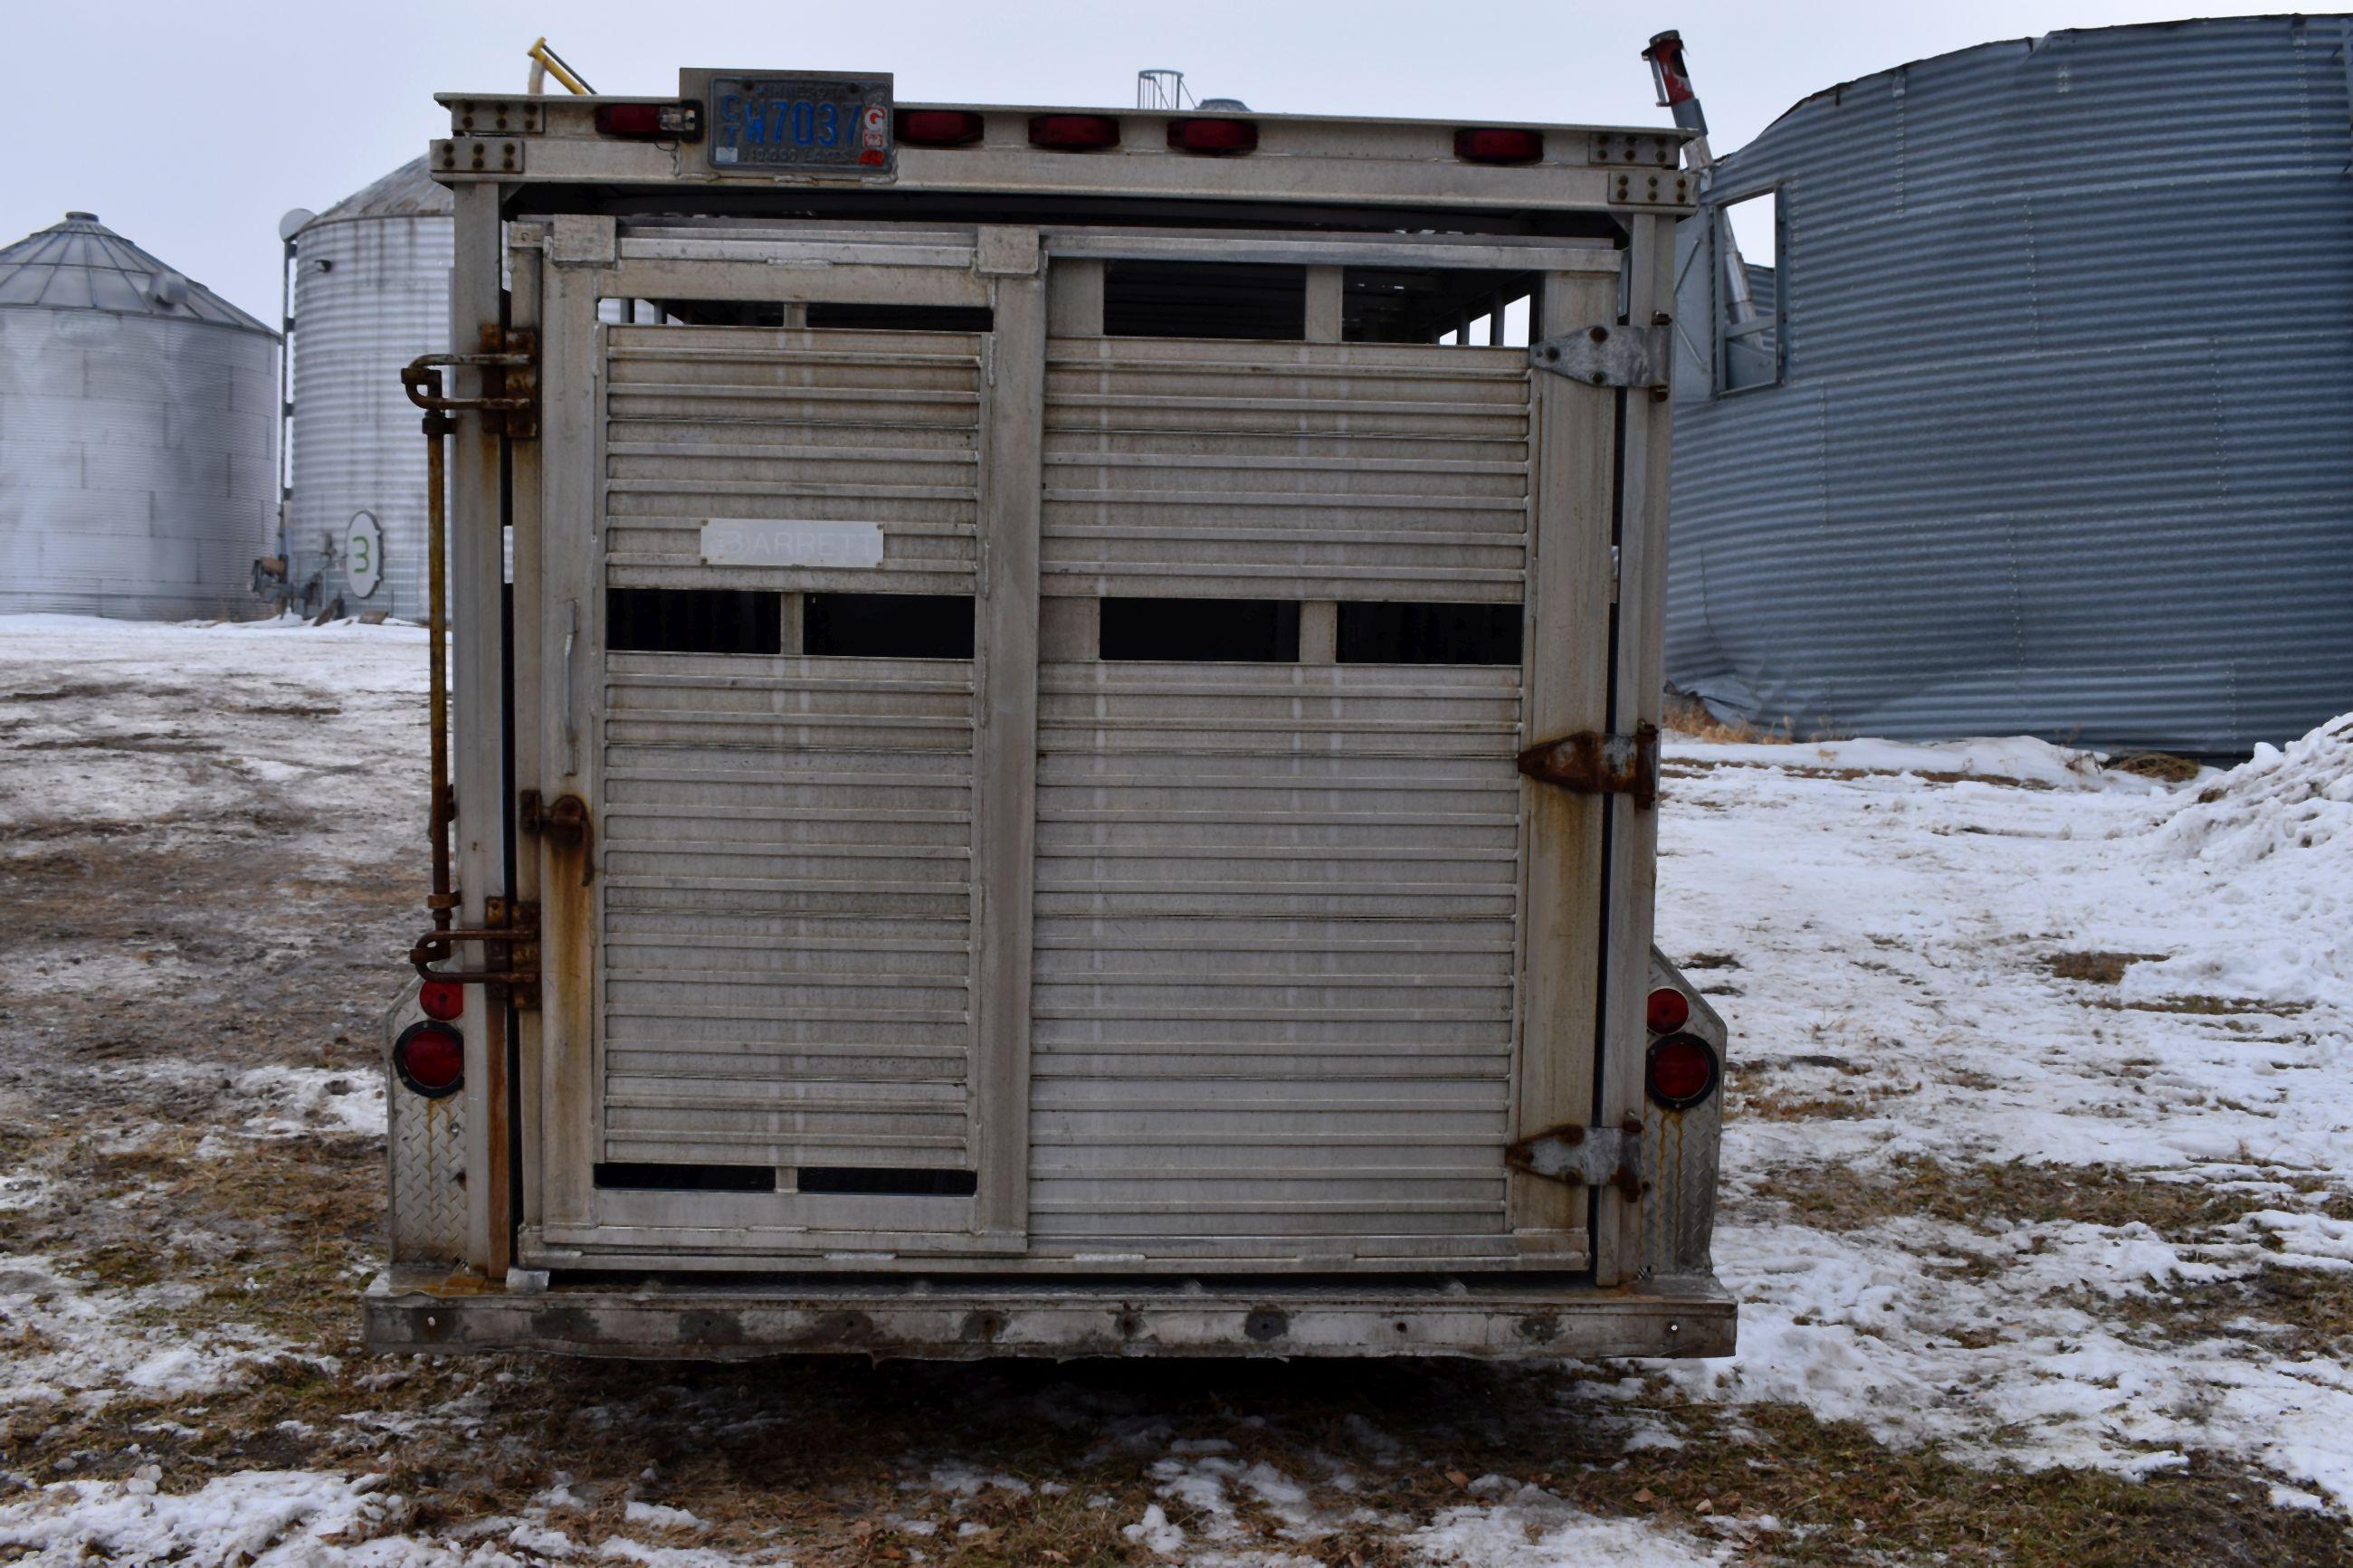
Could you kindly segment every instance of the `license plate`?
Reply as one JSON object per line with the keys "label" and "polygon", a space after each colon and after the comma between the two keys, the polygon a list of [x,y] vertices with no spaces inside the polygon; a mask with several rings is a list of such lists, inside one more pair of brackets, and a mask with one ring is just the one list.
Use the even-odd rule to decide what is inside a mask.
{"label": "license plate", "polygon": [[892,130],[892,79],[888,77],[713,76],[709,83],[708,145],[711,166],[721,172],[834,173],[866,177],[892,174],[896,163]]}

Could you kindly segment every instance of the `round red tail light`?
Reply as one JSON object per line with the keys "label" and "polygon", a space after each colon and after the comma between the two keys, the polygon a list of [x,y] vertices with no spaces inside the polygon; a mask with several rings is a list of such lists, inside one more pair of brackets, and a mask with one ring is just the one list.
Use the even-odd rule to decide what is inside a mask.
{"label": "round red tail light", "polygon": [[1689,1020],[1691,1009],[1689,1000],[1681,991],[1669,987],[1662,987],[1650,992],[1647,1001],[1647,1026],[1651,1033],[1664,1035],[1673,1034],[1683,1029]]}
{"label": "round red tail light", "polygon": [[1204,155],[1233,155],[1254,152],[1260,137],[1255,121],[1215,118],[1188,118],[1170,121],[1167,127],[1167,144],[1172,150]]}
{"label": "round red tail light", "polygon": [[410,1026],[396,1040],[393,1052],[393,1065],[403,1084],[415,1092],[434,1100],[458,1092],[463,1082],[463,1043],[456,1031],[438,1022],[422,1022]]}
{"label": "round red tail light", "polygon": [[1541,132],[1530,130],[1490,127],[1461,129],[1454,135],[1455,156],[1464,161],[1498,164],[1525,164],[1541,160],[1545,142]]}
{"label": "round red tail light", "polygon": [[1120,145],[1120,121],[1113,116],[1077,114],[1046,114],[1032,117],[1029,122],[1029,139],[1031,144],[1044,149],[1071,152],[1096,151]]}
{"label": "round red tail light", "polygon": [[985,128],[983,116],[976,112],[942,110],[900,110],[895,120],[895,139],[905,145],[933,148],[956,148],[977,144],[982,141]]}
{"label": "round red tail light", "polygon": [[428,977],[420,987],[418,1001],[420,1008],[428,1018],[445,1022],[458,1018],[464,1010],[464,988],[460,981]]}
{"label": "round red tail light", "polygon": [[1718,1059],[1712,1047],[1694,1035],[1677,1035],[1653,1042],[1649,1050],[1646,1075],[1649,1098],[1664,1109],[1680,1111],[1703,1102],[1716,1089],[1719,1074]]}

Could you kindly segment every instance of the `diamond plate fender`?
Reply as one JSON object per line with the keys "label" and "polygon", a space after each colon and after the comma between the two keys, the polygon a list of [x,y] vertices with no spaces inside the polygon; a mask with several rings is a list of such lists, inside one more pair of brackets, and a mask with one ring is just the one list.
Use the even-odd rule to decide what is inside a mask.
{"label": "diamond plate fender", "polygon": [[462,1261],[465,1250],[467,1214],[463,1148],[462,1094],[430,1100],[405,1089],[392,1067],[391,1047],[403,1029],[424,1016],[417,1002],[422,981],[412,978],[384,1016],[381,1067],[385,1076],[387,1108],[387,1229],[394,1263],[451,1266]]}
{"label": "diamond plate fender", "polygon": [[1641,1279],[1710,1273],[1713,1223],[1718,1184],[1724,1094],[1721,1066],[1727,1058],[1728,1033],[1725,1024],[1677,968],[1653,948],[1650,984],[1681,989],[1692,1001],[1691,1017],[1684,1029],[1713,1047],[1720,1065],[1718,1087],[1702,1103],[1683,1110],[1667,1110],[1645,1096],[1642,1106],[1646,1193],[1641,1208]]}

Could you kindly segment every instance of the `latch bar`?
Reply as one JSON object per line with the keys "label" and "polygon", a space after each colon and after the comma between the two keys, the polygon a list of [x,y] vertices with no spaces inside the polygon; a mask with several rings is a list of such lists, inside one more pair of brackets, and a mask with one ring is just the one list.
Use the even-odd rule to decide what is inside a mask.
{"label": "latch bar", "polygon": [[1659,790],[1660,731],[1646,721],[1631,735],[1581,731],[1524,750],[1517,758],[1519,771],[1534,779],[1580,793],[1630,795],[1638,809],[1653,808]]}

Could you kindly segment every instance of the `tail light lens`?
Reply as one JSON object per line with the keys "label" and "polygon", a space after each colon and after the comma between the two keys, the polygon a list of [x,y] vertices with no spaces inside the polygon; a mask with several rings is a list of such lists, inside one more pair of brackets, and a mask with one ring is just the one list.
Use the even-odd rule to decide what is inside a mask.
{"label": "tail light lens", "polygon": [[1669,987],[1662,987],[1650,992],[1647,1001],[1647,1026],[1650,1032],[1661,1035],[1672,1035],[1683,1029],[1689,1021],[1691,1008],[1689,999],[1681,991]]}
{"label": "tail light lens", "polygon": [[692,141],[700,139],[702,132],[701,104],[690,102],[604,104],[597,107],[593,114],[596,132],[604,136],[630,139]]}
{"label": "tail light lens", "polygon": [[895,137],[901,144],[931,148],[955,148],[977,144],[982,141],[986,125],[982,115],[976,112],[934,110],[902,110],[895,118]]}
{"label": "tail light lens", "polygon": [[1167,127],[1167,144],[1172,150],[1204,155],[1233,155],[1255,152],[1260,136],[1255,121],[1220,118],[1188,118],[1170,121]]}
{"label": "tail light lens", "polygon": [[464,987],[459,982],[447,979],[427,979],[421,986],[418,998],[419,1006],[427,1018],[444,1022],[456,1019],[462,1014],[464,1005]]}
{"label": "tail light lens", "polygon": [[1113,116],[1071,114],[1045,114],[1032,117],[1029,122],[1029,139],[1032,145],[1044,149],[1069,152],[1088,152],[1115,147],[1120,144],[1120,121]]}
{"label": "tail light lens", "polygon": [[1719,1064],[1715,1051],[1707,1042],[1694,1035],[1683,1034],[1652,1042],[1648,1054],[1646,1078],[1649,1097],[1664,1110],[1682,1110],[1702,1103],[1715,1090],[1719,1076]]}
{"label": "tail light lens", "polygon": [[461,1037],[446,1024],[427,1021],[413,1025],[397,1038],[393,1052],[393,1063],[397,1075],[406,1088],[431,1100],[455,1094],[463,1084],[463,1045]]}
{"label": "tail light lens", "polygon": [[1521,164],[1536,163],[1543,156],[1544,140],[1541,132],[1530,130],[1504,128],[1465,128],[1455,132],[1454,149],[1457,157],[1464,161],[1494,164]]}

